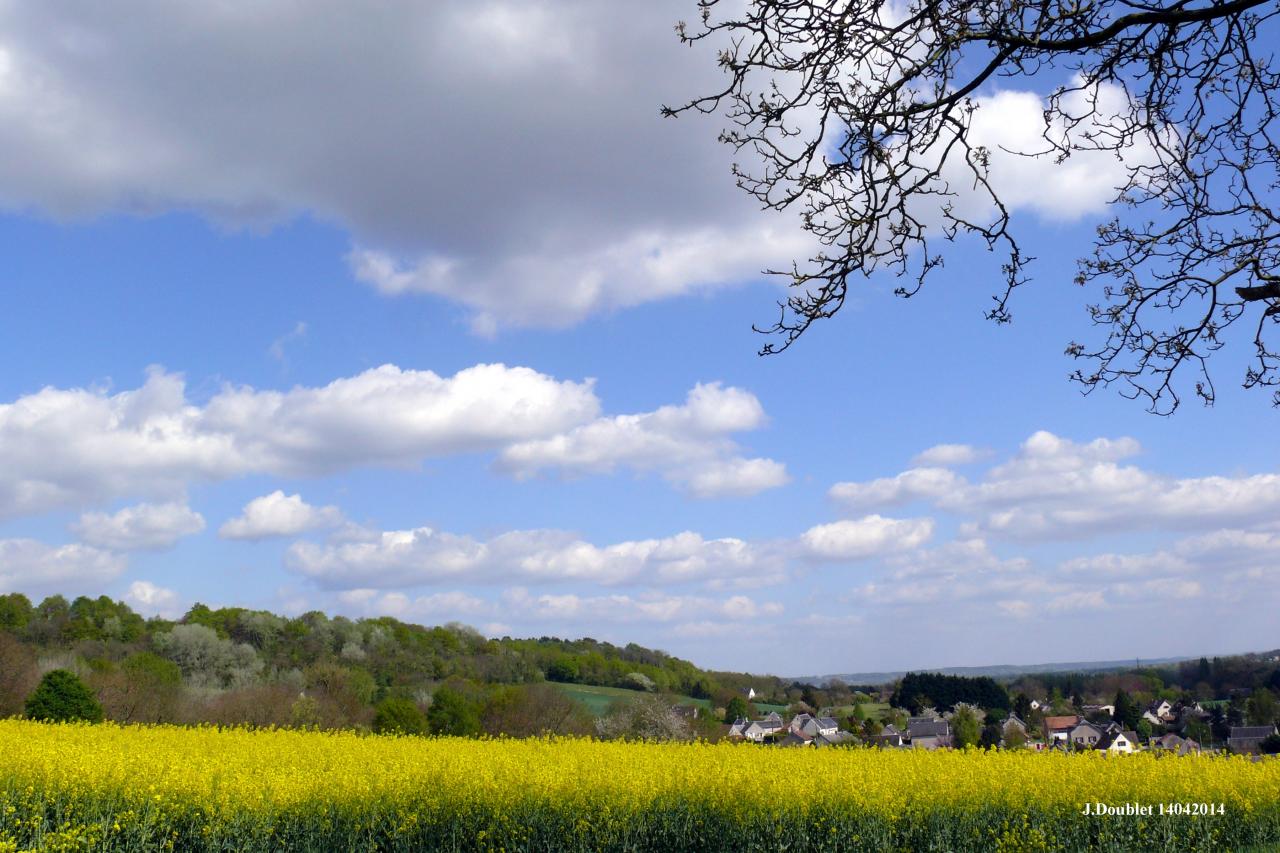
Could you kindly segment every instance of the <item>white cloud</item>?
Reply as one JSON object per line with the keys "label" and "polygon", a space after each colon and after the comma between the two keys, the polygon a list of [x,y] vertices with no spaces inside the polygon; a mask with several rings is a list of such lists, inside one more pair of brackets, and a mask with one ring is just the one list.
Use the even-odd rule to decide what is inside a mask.
{"label": "white cloud", "polygon": [[297,387],[285,392],[226,386],[202,407],[187,401],[183,378],[154,368],[141,388],[112,394],[100,389],[44,389],[0,406],[0,517],[78,506],[140,494],[170,497],[182,493],[188,482],[220,480],[251,473],[316,475],[357,466],[410,466],[432,456],[497,449],[509,443],[554,434],[596,417],[600,406],[589,382],[559,381],[530,369],[493,364],[473,366],[448,377],[386,365],[315,388]]}
{"label": "white cloud", "polygon": [[700,596],[682,596],[655,592],[637,596],[628,595],[582,596],[574,593],[533,595],[522,587],[507,589],[503,596],[503,604],[514,613],[525,614],[539,620],[571,621],[595,624],[642,622],[707,624],[706,617],[712,616],[736,622],[746,622],[776,615],[782,612],[782,606],[775,602],[758,603],[748,597],[740,595],[721,600]]}
{"label": "white cloud", "polygon": [[660,470],[664,477],[699,497],[750,495],[788,482],[785,466],[771,459],[746,459],[736,455],[737,447],[727,436],[732,433],[760,428],[766,421],[764,410],[756,397],[745,390],[713,384],[699,384],[690,391],[683,406],[668,405],[647,413],[600,418],[553,437],[512,444],[501,453],[498,466],[518,476],[530,476],[547,468],[569,475],[610,472],[623,465],[638,471]]}
{"label": "white cloud", "polygon": [[[348,260],[355,275],[385,293],[432,292],[466,305],[480,331],[504,325],[566,325],[588,315],[757,278],[757,270],[811,254],[794,217],[762,214],[728,175],[733,153],[715,140],[722,119],[662,120],[657,107],[716,90],[724,83],[711,42],[693,51],[679,44],[670,27],[690,10],[681,0],[641,4],[622,16],[606,5],[557,0],[416,3],[400,0],[358,10],[341,4],[303,5],[276,0],[207,4],[156,4],[119,0],[110,10],[31,3],[0,4],[0,206],[61,216],[194,210],[219,222],[262,224],[307,214],[349,229],[356,247]],[[1022,91],[980,96],[971,138],[992,150],[995,179],[1011,206],[1065,219],[1098,209],[1118,182],[1120,164],[1105,155],[1078,155],[1065,162],[1017,157],[1003,148],[1041,149],[1043,99]]]}
{"label": "white cloud", "polygon": [[418,619],[448,621],[456,621],[490,615],[496,612],[495,606],[491,603],[468,593],[457,591],[441,592],[423,596],[412,597],[399,592],[385,592],[365,588],[345,591],[338,594],[338,600],[348,607],[354,607],[363,615],[371,616],[386,615],[402,619]]}
{"label": "white cloud", "polygon": [[[1113,152],[1081,150],[1059,164],[1054,156],[1028,157],[1022,154],[1045,151],[1045,98],[1028,91],[1003,91],[979,98],[969,137],[970,143],[990,150],[992,184],[1009,209],[1027,209],[1050,221],[1071,221],[1102,210],[1128,181],[1128,168],[1152,160],[1152,150],[1144,141],[1125,152],[1123,160]],[[1098,90],[1096,115],[1071,130],[1060,120],[1050,131],[1052,139],[1072,139],[1083,147],[1090,146],[1089,133],[1104,139],[1107,129],[1123,124],[1122,114],[1127,112],[1126,95],[1120,87],[1107,84]],[[1064,100],[1063,108],[1072,115],[1091,115],[1084,93],[1076,93]]]}
{"label": "white cloud", "polygon": [[162,587],[148,581],[140,580],[131,583],[123,599],[136,610],[144,615],[157,615],[166,618],[176,618],[181,615],[178,592]]}
{"label": "white cloud", "polygon": [[1054,612],[1065,612],[1079,610],[1097,610],[1106,608],[1108,604],[1105,596],[1102,590],[1093,589],[1065,593],[1049,600],[1045,609]]}
{"label": "white cloud", "polygon": [[192,209],[220,222],[267,224],[307,213],[348,228],[357,247],[350,260],[355,274],[385,292],[436,292],[471,308],[476,325],[566,325],[587,315],[750,279],[798,252],[792,219],[764,214],[732,185],[729,152],[716,141],[716,124],[696,119],[663,120],[658,108],[719,84],[713,55],[680,46],[670,27],[686,10],[676,0],[647,4],[622,17],[603,7],[571,2],[391,2],[359,11],[331,3],[305,9],[279,0],[212,6],[156,6],[125,0],[110,16],[91,9],[65,14],[0,4],[0,31],[7,36],[0,110],[0,205],[65,216]]}
{"label": "white cloud", "polygon": [[668,538],[628,541],[602,547],[588,543],[563,530],[525,530],[509,532],[485,541],[426,528],[375,533],[366,541],[322,544],[295,542],[286,553],[286,566],[328,588],[347,589],[409,587],[448,581],[550,583],[572,581],[605,584],[674,584],[722,578],[777,576],[780,562],[765,549],[738,539],[707,539],[688,531]]}
{"label": "white cloud", "polygon": [[831,498],[849,509],[856,510],[894,507],[920,500],[943,498],[953,493],[964,484],[964,480],[953,472],[944,468],[914,468],[890,478],[882,478],[866,483],[844,482],[835,484],[828,492]]}
{"label": "white cloud", "polygon": [[99,593],[103,585],[119,576],[126,568],[126,560],[122,556],[81,544],[53,546],[32,539],[0,539],[0,588],[35,593]]}
{"label": "white cloud", "polygon": [[1013,457],[991,467],[975,482],[942,468],[914,468],[892,477],[863,482],[839,482],[831,488],[830,496],[853,511],[891,507],[918,500],[928,501],[936,510],[967,519],[966,533],[1030,541],[1088,537],[1104,533],[1151,529],[1207,528],[1264,522],[1280,514],[1280,474],[1265,474],[1177,478],[1120,463],[1142,449],[1132,438],[1098,439],[1082,444],[1041,430],[1028,438]]}
{"label": "white cloud", "polygon": [[71,528],[88,545],[116,551],[164,550],[174,546],[179,539],[201,532],[205,527],[204,517],[183,503],[172,502],[163,504],[141,504],[122,509],[112,515],[96,512],[83,514]]}
{"label": "white cloud", "polygon": [[844,520],[812,527],[803,534],[800,540],[807,555],[820,560],[858,560],[916,548],[928,540],[932,535],[934,524],[932,519],[894,519],[872,515],[856,520]]}
{"label": "white cloud", "polygon": [[948,467],[969,464],[980,460],[989,455],[987,451],[964,444],[948,444],[944,443],[930,447],[913,458],[912,465],[919,467]]}
{"label": "white cloud", "polygon": [[341,526],[345,520],[340,510],[335,506],[316,507],[306,503],[299,494],[286,496],[280,489],[267,495],[253,499],[244,508],[241,515],[224,523],[219,530],[219,536],[228,539],[256,540],[274,537],[290,536],[311,530]]}

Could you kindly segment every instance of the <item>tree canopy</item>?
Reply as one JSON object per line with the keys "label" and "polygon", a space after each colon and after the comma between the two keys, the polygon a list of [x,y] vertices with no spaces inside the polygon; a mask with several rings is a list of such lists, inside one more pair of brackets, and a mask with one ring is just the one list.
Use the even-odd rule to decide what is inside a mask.
{"label": "tree canopy", "polygon": [[104,719],[103,709],[87,686],[73,672],[57,668],[45,674],[25,704],[26,716],[36,720],[59,722],[77,721],[100,722]]}
{"label": "tree canopy", "polygon": [[[1267,45],[1280,36],[1276,0],[1096,0],[1074,3],[968,0],[751,0],[746,4],[699,0],[700,23],[676,25],[683,42],[717,44],[724,87],[663,111],[719,113],[728,121],[720,137],[743,157],[732,169],[740,187],[769,209],[794,211],[820,247],[813,256],[769,272],[787,277],[794,289],[776,322],[760,330],[777,336],[761,350],[767,354],[788,348],[815,322],[838,312],[853,281],[885,268],[902,279],[898,294],[911,297],[944,262],[950,241],[974,236],[1004,259],[988,318],[1008,322],[1013,291],[1028,281],[1031,260],[1018,240],[1013,215],[994,178],[993,157],[1011,154],[1062,160],[1101,151],[1122,166],[1112,200],[1113,216],[1099,224],[1091,251],[1083,246],[1075,282],[1093,287],[1088,316],[1099,331],[1094,341],[1066,346],[1081,365],[1072,376],[1086,391],[1113,384],[1157,413],[1170,413],[1189,388],[1208,405],[1216,396],[1206,361],[1240,328],[1252,360],[1242,376],[1245,387],[1280,386],[1280,352],[1275,337],[1280,314],[1280,223],[1275,194],[1280,175],[1280,138],[1275,101],[1280,75]],[[1012,81],[1048,89],[1041,138],[1023,151],[994,151],[973,134],[974,117],[991,91]]]}

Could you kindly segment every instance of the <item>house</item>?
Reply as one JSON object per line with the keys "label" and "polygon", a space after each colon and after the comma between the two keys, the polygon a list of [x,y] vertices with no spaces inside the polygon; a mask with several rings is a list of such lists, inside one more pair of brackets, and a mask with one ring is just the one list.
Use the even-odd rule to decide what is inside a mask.
{"label": "house", "polygon": [[727,735],[730,738],[741,738],[745,737],[744,730],[750,721],[742,717],[736,719],[730,726]]}
{"label": "house", "polygon": [[1031,699],[1029,705],[1029,706],[1033,711],[1040,710],[1045,707],[1046,707],[1047,703],[1035,699]]}
{"label": "house", "polygon": [[1000,726],[1006,738],[1012,730],[1016,729],[1025,737],[1028,732],[1027,724],[1016,715],[1011,713]]}
{"label": "house", "polygon": [[1043,731],[1046,742],[1062,741],[1067,742],[1071,729],[1080,723],[1080,718],[1075,715],[1063,715],[1061,716],[1046,716],[1043,721]]}
{"label": "house", "polygon": [[1103,737],[1104,733],[1101,728],[1087,721],[1080,721],[1068,731],[1067,740],[1071,744],[1081,748],[1095,748]]}
{"label": "house", "polygon": [[1253,726],[1231,727],[1227,744],[1230,751],[1234,753],[1260,752],[1260,743],[1268,737],[1277,733],[1276,726]]}
{"label": "house", "polygon": [[777,742],[780,747],[804,747],[811,745],[811,740],[800,735],[794,732],[788,732],[787,735]]}
{"label": "house", "polygon": [[944,720],[914,718],[916,719],[908,728],[908,734],[912,748],[934,749],[951,745],[950,723]]}
{"label": "house", "polygon": [[832,735],[840,729],[837,721],[830,717],[816,717],[805,713],[794,716],[788,729],[792,732],[806,738],[811,739],[820,735]]}
{"label": "house", "polygon": [[1156,699],[1151,702],[1143,713],[1142,717],[1154,725],[1164,725],[1173,721],[1175,717],[1172,704],[1168,700],[1162,699]]}
{"label": "house", "polygon": [[887,732],[867,738],[866,743],[870,746],[874,746],[882,748],[901,748],[906,746],[903,735],[895,730],[892,734]]}
{"label": "house", "polygon": [[814,737],[811,742],[816,747],[837,746],[851,744],[857,740],[851,733],[837,730],[829,734],[820,734]]}
{"label": "house", "polygon": [[1113,717],[1115,712],[1115,706],[1112,704],[1084,704],[1081,709],[1086,717],[1092,717],[1096,715],[1103,714],[1109,717]]}
{"label": "house", "polygon": [[883,728],[881,732],[882,735],[894,735],[901,736],[902,732],[892,723],[887,723]]}
{"label": "house", "polygon": [[746,690],[746,697],[749,701],[755,699],[757,695],[752,687],[748,687]]}
{"label": "house", "polygon": [[1185,755],[1191,752],[1197,752],[1201,749],[1199,743],[1189,738],[1185,738],[1173,733],[1168,733],[1159,737],[1150,738],[1149,745],[1150,749],[1171,752],[1178,755]]}
{"label": "house", "polygon": [[781,716],[774,712],[760,720],[750,721],[738,720],[730,727],[729,736],[734,737],[739,736],[755,742],[762,742],[767,738],[771,739],[780,735],[785,729]]}
{"label": "house", "polygon": [[698,705],[677,705],[672,708],[672,713],[682,719],[691,721],[698,718],[700,709]]}
{"label": "house", "polygon": [[1135,753],[1138,740],[1136,733],[1129,731],[1114,731],[1105,733],[1095,745],[1097,749],[1112,753]]}

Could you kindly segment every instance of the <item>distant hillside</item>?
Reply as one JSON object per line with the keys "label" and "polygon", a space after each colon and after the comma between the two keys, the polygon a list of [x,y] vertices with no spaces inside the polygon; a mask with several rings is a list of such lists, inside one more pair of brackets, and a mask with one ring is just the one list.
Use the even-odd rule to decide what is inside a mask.
{"label": "distant hillside", "polygon": [[[984,666],[936,668],[926,667],[909,670],[849,673],[798,677],[793,680],[804,683],[825,684],[834,678],[849,684],[886,684],[901,678],[909,672],[976,677],[990,677],[1000,680],[1010,680],[1023,675],[1052,673],[1078,672],[1083,673],[1130,669],[1138,663],[1134,658],[1121,660],[1101,661],[1061,662],[1033,664],[1009,664]],[[1191,659],[1186,656],[1140,659],[1141,666],[1167,665]]]}

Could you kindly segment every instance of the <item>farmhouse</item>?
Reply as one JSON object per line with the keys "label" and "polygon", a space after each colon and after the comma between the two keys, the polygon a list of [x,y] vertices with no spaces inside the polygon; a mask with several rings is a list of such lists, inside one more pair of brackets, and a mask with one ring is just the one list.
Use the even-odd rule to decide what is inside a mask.
{"label": "farmhouse", "polygon": [[1063,715],[1061,716],[1046,716],[1043,721],[1043,729],[1045,741],[1051,743],[1057,741],[1065,742],[1069,740],[1071,730],[1080,723],[1080,718],[1075,715]]}
{"label": "farmhouse", "polygon": [[816,717],[806,713],[795,715],[789,727],[790,732],[810,740],[820,735],[833,735],[840,729],[836,720],[830,717]]}
{"label": "farmhouse", "polygon": [[934,749],[951,746],[951,735],[949,721],[935,719],[913,718],[908,728],[908,734],[912,748]]}
{"label": "farmhouse", "polygon": [[1103,735],[1103,730],[1097,726],[1086,721],[1079,722],[1068,731],[1067,740],[1076,747],[1089,748],[1097,746]]}
{"label": "farmhouse", "polygon": [[1138,736],[1133,731],[1110,731],[1105,733],[1096,744],[1096,748],[1111,753],[1131,753],[1135,751],[1138,743]]}
{"label": "farmhouse", "polygon": [[1263,740],[1277,732],[1276,727],[1272,726],[1255,726],[1231,727],[1228,742],[1228,748],[1234,753],[1260,753],[1260,746]]}
{"label": "farmhouse", "polygon": [[1154,725],[1163,725],[1174,721],[1175,717],[1172,704],[1168,700],[1158,699],[1152,702],[1143,713],[1142,717]]}
{"label": "farmhouse", "polygon": [[1152,738],[1149,742],[1149,747],[1154,750],[1168,751],[1178,755],[1185,755],[1191,752],[1197,752],[1201,749],[1199,743],[1189,738],[1185,738],[1173,733],[1168,733],[1159,737]]}

